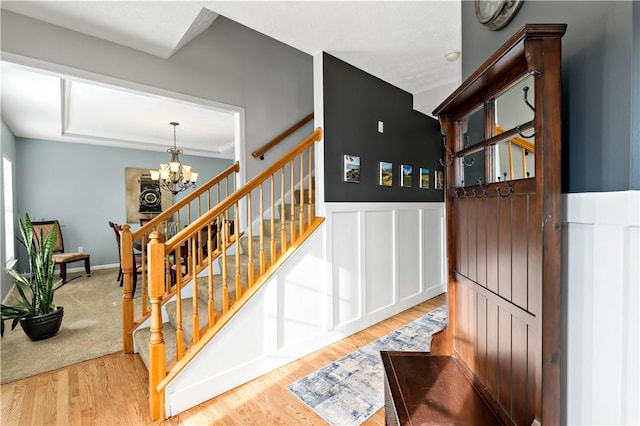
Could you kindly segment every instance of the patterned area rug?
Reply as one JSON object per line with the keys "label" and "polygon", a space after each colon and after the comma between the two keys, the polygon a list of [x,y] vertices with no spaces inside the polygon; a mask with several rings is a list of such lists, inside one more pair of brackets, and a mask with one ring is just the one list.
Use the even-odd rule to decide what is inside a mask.
{"label": "patterned area rug", "polygon": [[447,306],[442,306],[420,318],[295,382],[286,387],[331,425],[359,425],[372,415],[384,405],[384,372],[379,353],[381,350],[392,351],[429,351],[432,335],[446,326],[447,320]]}

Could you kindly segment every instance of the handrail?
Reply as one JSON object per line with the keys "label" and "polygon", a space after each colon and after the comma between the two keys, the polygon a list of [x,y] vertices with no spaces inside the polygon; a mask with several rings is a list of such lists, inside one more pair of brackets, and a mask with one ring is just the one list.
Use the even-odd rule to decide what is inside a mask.
{"label": "handrail", "polygon": [[314,113],[311,113],[303,118],[299,121],[294,124],[289,128],[273,139],[260,148],[250,154],[255,158],[259,158],[260,160],[264,160],[264,154],[269,150],[292,134],[301,127],[308,122],[314,118]]}
{"label": "handrail", "polygon": [[322,137],[322,128],[317,128],[311,135],[306,138],[272,165],[257,175],[240,188],[235,191],[208,212],[201,216],[165,243],[166,251],[170,251],[186,241],[195,230],[203,228],[209,222],[238,202],[248,194],[260,184],[279,170],[293,158],[301,153],[313,143],[319,141]]}
{"label": "handrail", "polygon": [[[156,420],[163,417],[165,387],[206,345],[301,244],[322,222],[322,218],[315,217],[313,209],[313,191],[304,189],[305,184],[313,188],[313,144],[322,139],[322,129],[317,128],[314,132],[272,165],[199,216],[167,241],[163,241],[159,232],[153,232],[147,248],[149,255],[148,270],[152,329],[149,344],[149,396],[151,417]],[[163,331],[162,308],[170,291],[174,293],[176,337],[168,340]],[[176,346],[176,359],[164,360],[165,345]],[[188,286],[191,298],[183,298],[181,289]],[[166,261],[174,258],[170,273],[166,273]]]}

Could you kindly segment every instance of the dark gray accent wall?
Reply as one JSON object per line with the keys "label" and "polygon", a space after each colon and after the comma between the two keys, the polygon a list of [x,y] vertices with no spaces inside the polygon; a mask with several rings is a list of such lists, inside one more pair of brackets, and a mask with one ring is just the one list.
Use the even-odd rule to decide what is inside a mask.
{"label": "dark gray accent wall", "polygon": [[568,28],[562,42],[563,57],[562,68],[563,174],[563,192],[585,192],[616,191],[640,188],[640,173],[638,169],[640,150],[638,109],[640,81],[637,70],[639,59],[638,35],[640,23],[638,2],[597,1],[525,1],[513,21],[501,31],[490,31],[476,20],[473,1],[462,1],[462,46],[463,56],[462,71],[464,80],[516,31],[527,23],[568,23]]}
{"label": "dark gray accent wall", "polygon": [[[328,54],[324,54],[324,121],[325,167],[325,201],[333,202],[443,202],[443,191],[434,189],[435,171],[443,169],[438,162],[442,155],[441,136],[438,121],[414,110],[411,94],[389,84]],[[359,183],[343,182],[344,154],[359,156],[361,161],[361,175]],[[393,187],[379,186],[379,161],[393,162]],[[413,167],[412,187],[400,187],[400,166],[404,164]],[[430,189],[419,188],[419,171],[421,167],[430,170]],[[384,133],[378,133],[378,121],[384,121]]]}
{"label": "dark gray accent wall", "polygon": [[[91,255],[91,265],[118,264],[118,256],[116,243],[112,229],[108,227],[108,222],[126,223],[126,204],[125,167],[157,168],[160,162],[167,162],[167,153],[34,139],[16,138],[16,162],[14,170],[17,198],[16,216],[24,217],[24,213],[28,212],[33,220],[59,220],[62,228],[66,250],[75,251],[79,245]],[[231,160],[185,155],[181,155],[181,161],[192,166],[199,174],[198,181],[203,184],[231,165]],[[20,245],[17,252],[19,259],[26,257]],[[137,224],[132,224],[133,229],[137,229]],[[179,194],[176,199],[180,199],[183,194]]]}

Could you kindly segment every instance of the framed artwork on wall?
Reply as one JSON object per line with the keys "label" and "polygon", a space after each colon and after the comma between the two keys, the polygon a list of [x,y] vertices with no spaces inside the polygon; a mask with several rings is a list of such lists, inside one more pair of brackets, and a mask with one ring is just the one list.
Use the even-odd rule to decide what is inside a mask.
{"label": "framed artwork on wall", "polygon": [[435,171],[435,189],[439,190],[443,190],[444,188],[444,175],[443,171]]}
{"label": "framed artwork on wall", "polygon": [[389,162],[379,162],[379,185],[384,186],[393,186],[393,174],[392,170],[393,164]]}
{"label": "framed artwork on wall", "polygon": [[344,181],[347,182],[360,183],[360,158],[359,156],[344,154]]}
{"label": "framed artwork on wall", "polygon": [[157,183],[151,180],[149,169],[125,167],[126,203],[126,217],[127,223],[139,223],[139,219],[149,219],[154,217],[163,211],[171,207],[173,200],[172,192],[159,188]]}
{"label": "framed artwork on wall", "polygon": [[420,188],[425,189],[429,189],[430,185],[430,169],[421,167],[420,170]]}
{"label": "framed artwork on wall", "polygon": [[401,176],[401,186],[404,187],[412,187],[412,166],[404,164],[400,166]]}

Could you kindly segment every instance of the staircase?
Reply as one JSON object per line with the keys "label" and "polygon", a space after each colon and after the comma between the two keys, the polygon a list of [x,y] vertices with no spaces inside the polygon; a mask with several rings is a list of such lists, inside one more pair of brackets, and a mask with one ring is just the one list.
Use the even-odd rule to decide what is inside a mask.
{"label": "staircase", "polygon": [[[149,370],[149,395],[151,416],[155,419],[165,419],[165,389],[194,359],[250,300],[324,220],[314,215],[313,147],[323,136],[319,128],[295,148],[240,188],[236,188],[234,174],[240,169],[237,163],[133,233],[126,224],[122,233],[123,297],[123,335],[125,352],[134,353],[136,349]],[[142,279],[137,282],[143,294],[134,304],[132,290],[132,271],[136,270],[132,247],[133,240],[142,240]]]}
{"label": "staircase", "polygon": [[[178,316],[178,303],[174,301],[167,302],[163,307],[169,320],[163,323],[163,330],[164,340],[169,342],[175,341],[180,326],[183,331],[183,346],[194,340],[193,327],[193,305],[197,307],[198,318],[208,318],[208,302],[207,281],[206,277],[197,277],[196,292],[198,300],[194,305],[192,297],[182,297],[182,324]],[[254,276],[258,275],[259,256],[261,244],[259,235],[251,238],[252,250],[247,246],[251,243],[246,235],[240,238],[239,270],[236,265],[236,256],[231,247],[232,254],[227,255],[227,276],[235,277],[239,273],[242,283],[249,283],[249,263],[254,265]],[[150,327],[139,327],[134,334],[134,342],[145,365],[149,368],[149,344],[151,333]],[[222,299],[223,301],[222,286],[215,286],[213,297],[215,303],[214,316],[219,319],[223,312]],[[219,272],[213,274],[213,282],[222,282],[223,278],[221,272],[224,268],[222,254],[217,254],[215,270]],[[165,345],[165,359],[170,360],[177,358],[177,345]],[[289,210],[285,210],[285,223],[289,223],[296,227],[300,226],[298,220],[290,221],[292,203],[286,203]],[[275,241],[276,252],[282,252],[282,232],[275,232],[273,236]],[[265,231],[264,236],[267,241],[271,239],[270,222],[268,218],[263,224]],[[232,300],[236,299],[235,287],[230,287],[228,297]],[[271,253],[267,250],[266,259],[267,264],[273,264],[276,259],[271,259]],[[273,227],[277,230],[281,229],[283,224],[280,220],[276,220]],[[294,211],[299,213],[301,209],[298,204],[294,204]],[[208,322],[201,323],[201,328],[208,328]],[[253,257],[250,262],[248,252],[253,252]],[[246,285],[242,287],[242,293],[248,289]],[[291,241],[287,238],[286,245],[290,245]],[[297,197],[300,191],[296,189]]]}

